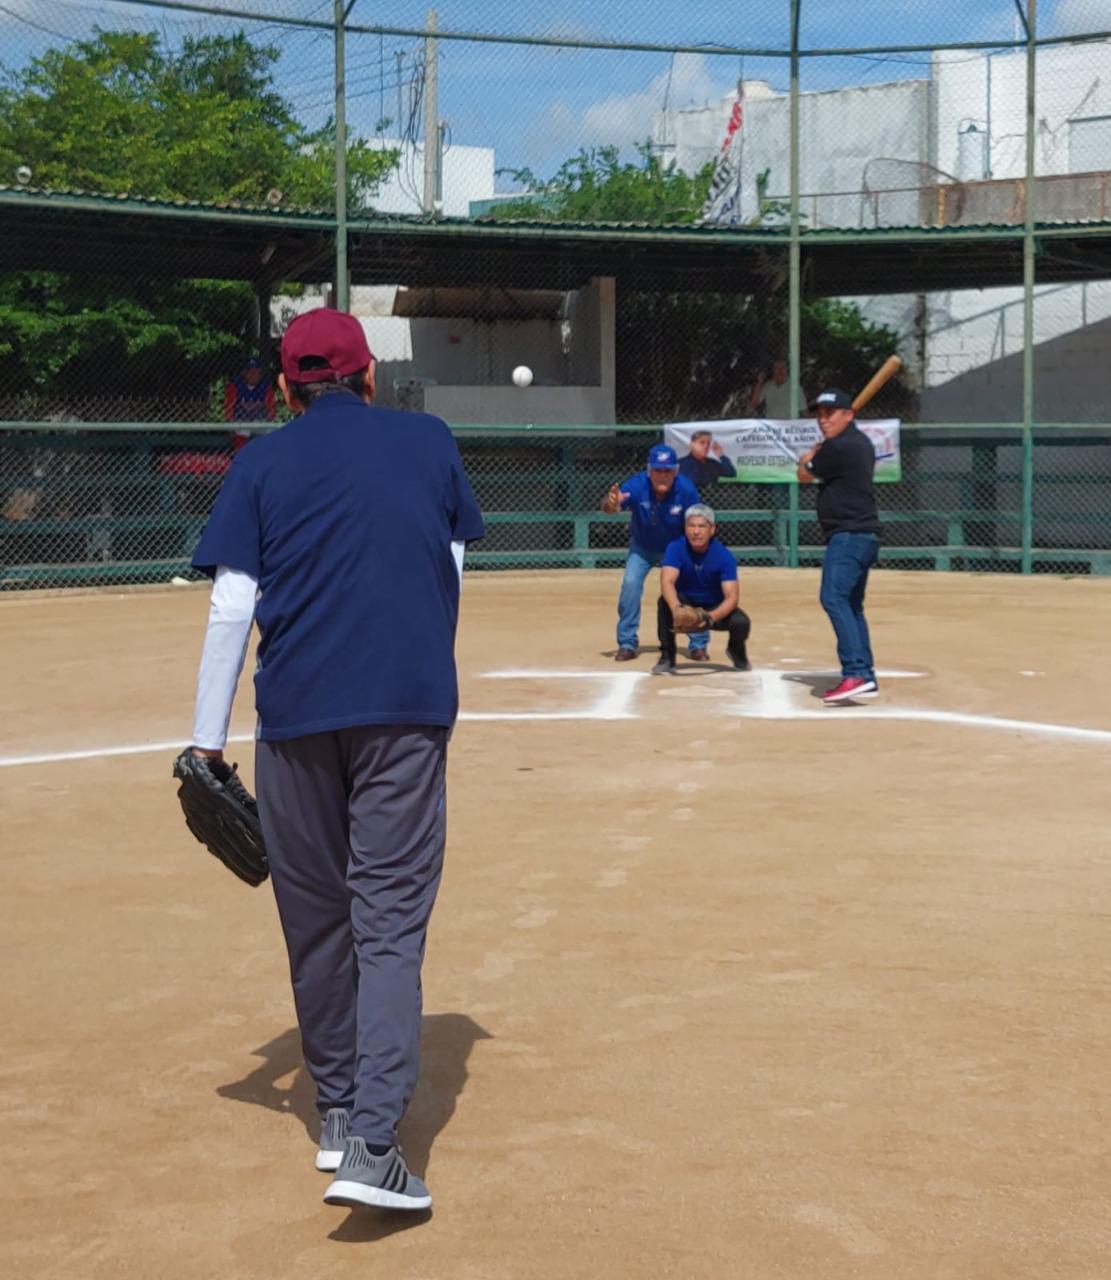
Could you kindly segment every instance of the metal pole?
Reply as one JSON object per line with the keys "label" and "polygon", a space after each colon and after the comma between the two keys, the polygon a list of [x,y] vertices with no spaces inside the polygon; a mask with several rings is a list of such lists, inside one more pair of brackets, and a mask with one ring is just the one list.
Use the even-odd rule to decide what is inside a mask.
{"label": "metal pole", "polygon": [[[800,135],[799,36],[800,0],[791,0],[789,181],[790,216],[788,321],[789,333],[789,411],[791,418],[798,418],[800,410],[801,318],[800,167],[799,147]],[[789,486],[788,567],[797,567],[799,562],[799,482],[793,479]]]}
{"label": "metal pole", "polygon": [[992,159],[991,155],[993,122],[992,105],[992,54],[988,53],[986,57],[986,133],[985,148],[983,162],[983,176],[986,180],[990,180],[992,176]]}
{"label": "metal pole", "polygon": [[430,10],[427,16],[427,29],[429,34],[425,42],[425,90],[424,167],[423,212],[427,215],[437,214],[437,180],[440,139],[438,97],[438,52],[435,34],[438,29],[438,19],[436,11]]}
{"label": "metal pole", "polygon": [[403,79],[403,64],[405,55],[403,50],[398,50],[395,55],[397,62],[397,117],[395,133],[402,146],[407,133],[404,118],[403,93],[402,85]]}
{"label": "metal pole", "polygon": [[334,303],[338,310],[345,311],[349,309],[347,194],[345,46],[345,0],[335,0],[335,202],[336,226]]}
{"label": "metal pole", "polygon": [[1033,561],[1033,509],[1034,453],[1033,427],[1035,415],[1034,384],[1036,249],[1035,231],[1036,221],[1036,83],[1037,61],[1036,32],[1037,0],[1028,0],[1026,56],[1026,102],[1025,209],[1023,251],[1024,304],[1023,309],[1024,334],[1022,408],[1022,499],[1021,568],[1023,573],[1031,573]]}

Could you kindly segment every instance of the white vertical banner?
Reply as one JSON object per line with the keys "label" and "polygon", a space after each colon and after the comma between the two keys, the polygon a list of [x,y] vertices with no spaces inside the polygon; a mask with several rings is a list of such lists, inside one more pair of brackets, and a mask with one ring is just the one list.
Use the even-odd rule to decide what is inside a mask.
{"label": "white vertical banner", "polygon": [[731,111],[725,135],[720,147],[708,197],[701,212],[701,221],[735,226],[741,218],[740,200],[741,154],[743,147],[744,102],[744,79],[738,79],[737,98]]}

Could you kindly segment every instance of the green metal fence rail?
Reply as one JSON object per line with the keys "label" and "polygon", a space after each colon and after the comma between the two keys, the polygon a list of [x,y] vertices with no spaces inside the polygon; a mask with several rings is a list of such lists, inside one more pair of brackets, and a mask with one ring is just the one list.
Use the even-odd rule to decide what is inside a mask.
{"label": "green metal fence rail", "polygon": [[[0,428],[0,587],[13,589],[165,582],[175,577],[192,578],[189,559],[234,453],[226,427],[118,424],[60,431],[57,424]],[[1010,572],[1023,571],[1111,575],[1111,425],[1067,425],[938,424],[903,428],[904,480],[877,487],[885,526],[882,564],[896,568]],[[487,536],[468,551],[468,570],[613,567],[624,562],[628,517],[602,515],[598,504],[608,485],[638,471],[661,430],[652,426],[541,428],[472,425],[456,429],[468,474],[486,514]],[[822,555],[811,490],[793,485],[758,485],[724,482],[703,492],[718,512],[720,534],[745,565],[816,565]]]}

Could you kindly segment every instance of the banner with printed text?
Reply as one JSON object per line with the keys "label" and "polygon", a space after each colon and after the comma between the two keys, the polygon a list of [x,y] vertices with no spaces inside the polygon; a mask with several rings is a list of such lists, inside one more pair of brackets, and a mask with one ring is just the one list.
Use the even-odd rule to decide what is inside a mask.
{"label": "banner with printed text", "polygon": [[[784,483],[796,480],[798,458],[822,438],[815,419],[785,420],[739,419],[733,420],[669,424],[665,428],[664,442],[676,448],[682,474],[688,474],[698,485],[713,482]],[[872,441],[876,453],[875,482],[897,482],[901,480],[900,419],[859,421],[858,426]]]}

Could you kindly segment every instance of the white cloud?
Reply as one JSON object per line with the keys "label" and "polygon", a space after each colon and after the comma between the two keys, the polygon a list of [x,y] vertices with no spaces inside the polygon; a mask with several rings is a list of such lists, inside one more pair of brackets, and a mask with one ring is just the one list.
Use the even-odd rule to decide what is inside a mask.
{"label": "white cloud", "polygon": [[1057,0],[1053,16],[1053,34],[1066,35],[1092,33],[1111,28],[1111,16],[1107,11],[1106,0]]}
{"label": "white cloud", "polygon": [[607,145],[630,146],[651,136],[655,114],[667,104],[673,108],[710,103],[720,99],[734,84],[725,72],[725,62],[700,54],[676,54],[671,69],[661,72],[642,90],[626,94],[614,94],[589,105],[577,114],[561,101],[553,104],[549,112],[549,127],[577,146]]}

